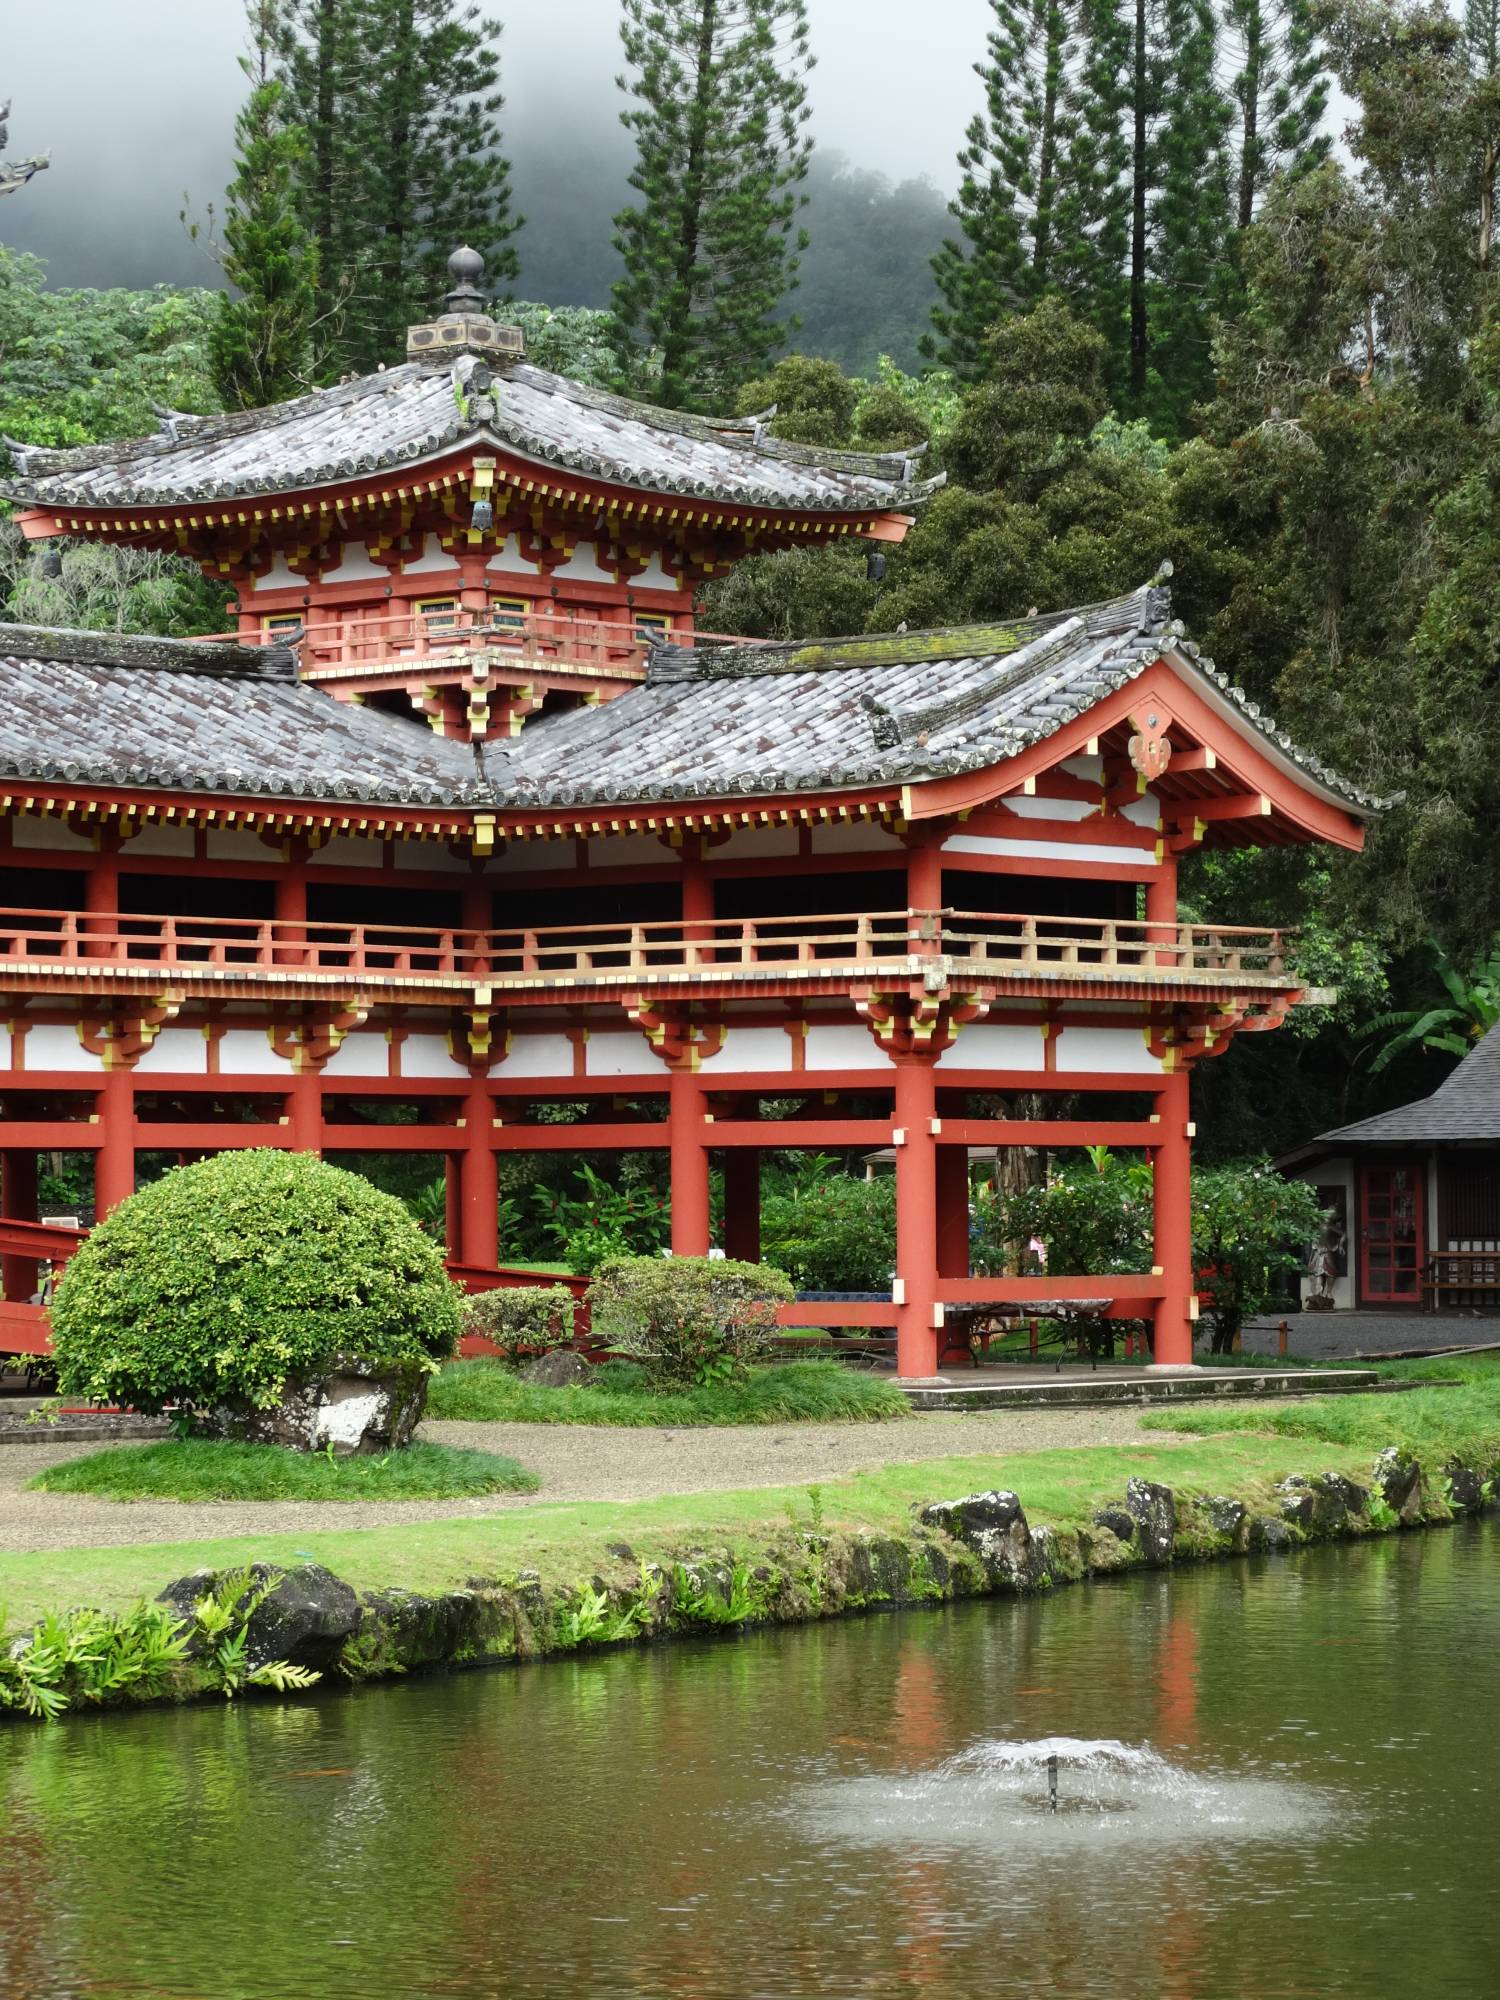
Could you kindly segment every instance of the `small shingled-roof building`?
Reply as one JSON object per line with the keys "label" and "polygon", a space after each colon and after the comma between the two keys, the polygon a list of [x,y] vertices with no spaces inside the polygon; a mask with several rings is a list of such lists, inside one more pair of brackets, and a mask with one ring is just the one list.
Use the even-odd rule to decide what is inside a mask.
{"label": "small shingled-roof building", "polygon": [[[1336,1260],[1331,1291],[1335,1307],[1500,1307],[1500,1033],[1500,1027],[1489,1030],[1431,1096],[1324,1133],[1278,1161],[1279,1167],[1315,1184],[1323,1206],[1333,1218],[1329,1241]],[[1316,1288],[1307,1278],[1304,1294]]]}
{"label": "small shingled-roof building", "polygon": [[[1186,639],[1162,575],[1114,601],[976,628],[771,645],[716,641],[693,627],[696,585],[751,552],[847,537],[899,541],[927,492],[912,459],[817,452],[771,439],[761,418],[717,424],[606,396],[528,367],[518,334],[480,311],[471,260],[459,256],[447,314],[411,332],[405,364],[268,411],[164,420],[156,438],[61,453],[23,451],[5,491],[32,537],[79,536],[185,551],[238,592],[230,643],[0,628],[0,1260],[0,1352],[46,1345],[36,1305],[38,1155],[91,1154],[97,1215],[133,1191],[140,1163],[243,1145],[424,1156],[447,1182],[449,1267],[471,1286],[507,1281],[497,1198],[501,1154],[661,1152],[679,1254],[714,1246],[711,1169],[723,1175],[717,1248],[758,1256],[760,1163],[767,1150],[895,1151],[898,1233],[890,1298],[797,1305],[794,1322],[893,1330],[900,1373],[924,1377],[982,1312],[1107,1296],[1114,1317],[1149,1326],[1157,1365],[1189,1365],[1196,1312],[1189,1226],[1192,1067],[1310,999],[1277,931],[1178,922],[1177,860],[1202,845],[1359,844],[1378,803],[1295,743]],[[1141,1273],[994,1279],[969,1270],[967,1158],[974,1146],[1141,1148],[1156,1162],[1156,1252]],[[1043,1118],[995,1117],[996,1098],[1038,1098]]]}

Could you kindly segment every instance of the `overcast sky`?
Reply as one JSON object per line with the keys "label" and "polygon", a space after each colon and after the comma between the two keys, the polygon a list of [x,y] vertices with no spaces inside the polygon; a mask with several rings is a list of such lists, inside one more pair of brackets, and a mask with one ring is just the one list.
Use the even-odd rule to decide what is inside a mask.
{"label": "overcast sky", "polygon": [[[232,121],[245,85],[235,61],[244,40],[242,0],[0,0],[0,102],[12,98],[10,157],[50,149],[53,166],[24,190],[0,202],[0,241],[47,256],[51,281],[61,284],[217,283],[217,269],[184,236],[177,220],[186,191],[196,208],[219,198],[230,171]],[[899,179],[924,174],[947,188],[962,132],[981,95],[970,65],[982,56],[992,13],[985,0],[807,0],[818,64],[811,83],[818,143]],[[573,121],[584,136],[617,118],[618,0],[490,0],[502,22],[506,121],[513,151],[522,154],[530,120]]]}

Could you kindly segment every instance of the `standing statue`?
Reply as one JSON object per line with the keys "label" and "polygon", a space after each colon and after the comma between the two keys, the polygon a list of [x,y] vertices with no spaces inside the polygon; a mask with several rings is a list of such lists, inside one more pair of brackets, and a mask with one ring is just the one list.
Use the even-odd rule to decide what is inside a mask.
{"label": "standing statue", "polygon": [[1314,1289],[1304,1301],[1304,1310],[1332,1310],[1334,1305],[1333,1292],[1334,1281],[1342,1273],[1347,1234],[1340,1219],[1333,1209],[1325,1210],[1322,1227],[1309,1256],[1307,1267],[1308,1276],[1313,1280]]}
{"label": "standing statue", "polygon": [[[19,161],[7,162],[0,158],[0,197],[15,192],[50,164],[49,155],[43,154]],[[4,148],[8,140],[8,121],[11,107],[8,99],[0,109],[0,149]]]}

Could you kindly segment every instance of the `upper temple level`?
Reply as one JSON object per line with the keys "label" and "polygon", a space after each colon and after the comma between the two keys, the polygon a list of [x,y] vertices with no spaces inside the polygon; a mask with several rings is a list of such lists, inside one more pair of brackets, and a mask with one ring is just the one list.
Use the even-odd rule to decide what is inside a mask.
{"label": "upper temple level", "polygon": [[773,411],[724,421],[681,414],[588,387],[528,364],[521,334],[484,312],[477,256],[460,250],[449,263],[456,283],[443,316],[410,330],[407,360],[266,409],[203,417],[162,410],[162,429],[148,438],[63,451],[8,445],[17,471],[3,487],[29,539],[74,536],[184,553],[236,592],[237,638],[297,644],[303,676],[348,699],[423,713],[443,735],[511,736],[529,716],[615,695],[639,679],[648,642],[692,636],[694,589],[751,553],[851,536],[900,541],[916,506],[942,481],[918,478],[920,454],[866,455],[795,446],[766,434]]}

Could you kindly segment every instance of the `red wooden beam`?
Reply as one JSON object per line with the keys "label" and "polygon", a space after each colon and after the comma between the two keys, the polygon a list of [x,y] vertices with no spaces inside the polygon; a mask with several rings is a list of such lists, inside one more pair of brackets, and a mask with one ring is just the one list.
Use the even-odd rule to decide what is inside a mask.
{"label": "red wooden beam", "polygon": [[795,1302],[776,1308],[776,1321],[784,1327],[896,1326],[900,1309],[890,1300],[851,1300],[844,1301]]}
{"label": "red wooden beam", "polygon": [[[759,1147],[763,1148],[880,1147],[890,1145],[892,1127],[890,1119],[830,1119],[772,1120],[711,1119],[706,1128],[705,1143],[711,1148]],[[817,1085],[817,1072],[794,1080]],[[783,1092],[792,1079],[783,1078]]]}
{"label": "red wooden beam", "polygon": [[999,1120],[942,1118],[938,1137],[941,1144],[979,1146],[1024,1146],[1053,1149],[1106,1145],[1118,1150],[1159,1147],[1163,1143],[1162,1127],[1154,1121],[1113,1122],[1064,1120]]}
{"label": "red wooden beam", "polygon": [[940,1301],[951,1304],[1001,1304],[1010,1302],[1083,1300],[1140,1301],[1154,1300],[1164,1294],[1164,1279],[1156,1274],[1131,1274],[1100,1276],[1048,1275],[1025,1277],[939,1278],[937,1288]]}

